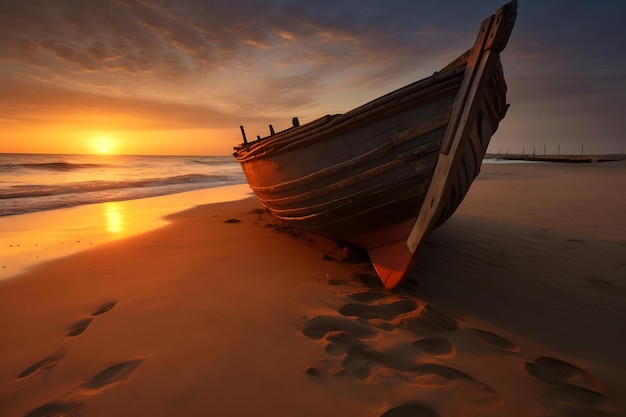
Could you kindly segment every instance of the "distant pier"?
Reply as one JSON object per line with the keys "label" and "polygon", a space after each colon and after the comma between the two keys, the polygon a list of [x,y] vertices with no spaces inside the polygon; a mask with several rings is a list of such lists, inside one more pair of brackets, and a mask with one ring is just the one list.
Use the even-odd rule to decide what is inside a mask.
{"label": "distant pier", "polygon": [[489,154],[489,153],[485,155],[485,159],[508,160],[530,161],[535,162],[575,163],[597,163],[619,161],[626,159],[626,155],[618,154],[620,155],[591,155],[587,156],[575,155],[515,155]]}

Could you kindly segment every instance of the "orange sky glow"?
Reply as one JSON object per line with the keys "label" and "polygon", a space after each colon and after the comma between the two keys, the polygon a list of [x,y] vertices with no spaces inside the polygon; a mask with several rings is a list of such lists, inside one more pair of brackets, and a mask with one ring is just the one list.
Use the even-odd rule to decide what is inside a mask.
{"label": "orange sky glow", "polygon": [[[270,122],[276,130],[287,128],[295,115],[304,123],[327,114],[344,112],[397,88],[432,74],[470,47],[482,20],[502,5],[504,0],[467,1],[453,0],[444,7],[438,2],[375,1],[371,0],[321,3],[296,1],[258,5],[236,0],[220,6],[211,3],[167,0],[81,2],[32,0],[25,2],[5,2],[0,9],[0,153],[62,153],[228,155],[241,140],[239,126],[244,125],[249,137],[267,135]],[[590,153],[626,153],[626,120],[621,113],[626,104],[626,60],[614,51],[626,50],[626,33],[618,17],[626,13],[626,2],[601,2],[573,5],[565,11],[555,2],[520,2],[515,30],[502,58],[509,87],[510,111],[492,140],[489,152],[517,152],[546,146],[547,152],[578,153],[582,143]],[[571,23],[566,26],[554,25],[560,13]]]}

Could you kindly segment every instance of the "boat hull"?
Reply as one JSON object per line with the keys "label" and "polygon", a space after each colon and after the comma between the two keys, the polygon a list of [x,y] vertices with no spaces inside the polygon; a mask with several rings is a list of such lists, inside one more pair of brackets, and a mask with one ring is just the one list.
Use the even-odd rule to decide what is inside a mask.
{"label": "boat hull", "polygon": [[[452,106],[463,76],[463,68],[458,68],[429,81],[427,88],[444,84],[448,89],[439,92],[436,98],[410,108],[402,108],[382,119],[362,121],[360,111],[337,116],[331,120],[340,128],[327,130],[326,134],[305,146],[293,147],[240,161],[249,184],[264,205],[272,214],[297,228],[332,238],[350,240],[348,237],[362,233],[364,224],[373,231],[413,217],[421,204],[433,172]],[[262,139],[258,145],[270,145],[275,138]]]}
{"label": "boat hull", "polygon": [[240,162],[251,188],[266,208],[275,216],[304,231],[350,242],[367,250],[385,287],[393,288],[406,277],[414,261],[417,248],[428,234],[453,214],[463,199],[480,170],[481,163],[490,140],[506,113],[506,87],[499,55],[506,43],[515,15],[514,1],[485,21],[473,48],[438,73],[386,95],[344,114],[324,117],[236,148],[235,157]]}

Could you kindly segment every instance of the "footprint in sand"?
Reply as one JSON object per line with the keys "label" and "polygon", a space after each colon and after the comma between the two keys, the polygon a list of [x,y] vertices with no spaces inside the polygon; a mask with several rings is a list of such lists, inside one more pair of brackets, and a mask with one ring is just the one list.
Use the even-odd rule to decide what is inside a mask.
{"label": "footprint in sand", "polygon": [[454,353],[454,348],[451,342],[447,338],[441,337],[432,337],[430,338],[426,338],[413,342],[413,346],[414,346],[420,351],[427,354],[434,356],[439,356],[450,355]]}
{"label": "footprint in sand", "polygon": [[345,354],[351,344],[358,343],[354,337],[349,334],[344,332],[339,331],[337,332],[331,332],[326,335],[325,339],[327,343],[324,348],[327,353],[334,356],[337,356]]}
{"label": "footprint in sand", "polygon": [[421,310],[419,315],[405,318],[402,323],[405,328],[414,333],[419,334],[425,331],[441,331],[448,330],[453,331],[459,329],[459,325],[456,320],[440,312],[431,306],[427,305]]}
{"label": "footprint in sand", "polygon": [[413,375],[412,383],[424,386],[439,386],[458,381],[469,384],[475,388],[468,399],[471,403],[481,406],[497,404],[501,402],[501,399],[494,388],[457,369],[447,366],[434,363],[423,363],[409,368]]}
{"label": "footprint in sand", "polygon": [[334,374],[339,375],[346,374],[361,379],[367,379],[376,365],[383,364],[387,362],[383,354],[379,353],[351,335],[344,332],[331,332],[326,337],[327,344],[324,351],[334,356],[338,356],[343,355],[342,368]]}
{"label": "footprint in sand", "polygon": [[[471,383],[484,387],[485,385],[474,378],[454,368],[434,363],[415,364],[412,358],[403,358],[390,353],[380,352],[367,345],[364,341],[358,339],[348,333],[341,331],[325,334],[326,345],[324,351],[333,356],[342,356],[341,369],[333,374],[338,375],[347,375],[364,380],[370,377],[376,367],[385,368],[392,371],[396,376],[405,381],[411,381],[420,385],[441,385],[442,380],[452,381],[457,380]],[[438,354],[442,352],[452,352],[453,348],[450,342],[444,338],[430,338],[417,342],[417,347]],[[435,376],[438,380],[432,384],[428,382]]]}
{"label": "footprint in sand", "polygon": [[494,333],[488,331],[475,328],[471,328],[470,330],[473,335],[493,346],[500,349],[513,351],[517,351],[517,346],[513,343],[506,339]]}
{"label": "footprint in sand", "polygon": [[357,303],[349,303],[340,308],[339,313],[345,316],[355,316],[361,319],[379,319],[387,321],[392,320],[398,316],[415,310],[417,309],[417,305],[413,300],[407,299],[403,299],[386,303],[371,304]]}
{"label": "footprint in sand", "polygon": [[415,366],[410,369],[416,376],[431,375],[435,375],[450,381],[455,380],[460,380],[474,384],[485,385],[474,378],[454,368],[434,363],[424,363]]}
{"label": "footprint in sand", "polygon": [[381,362],[381,360],[376,352],[370,349],[364,348],[366,349],[355,349],[345,356],[343,362],[343,368],[336,375],[346,374],[359,379],[364,380],[369,378],[373,371],[375,366]]}
{"label": "footprint in sand", "polygon": [[[94,317],[101,315],[111,310],[117,303],[117,301],[110,301],[100,306],[91,313],[91,317],[82,319],[77,321],[70,326],[69,330],[66,334],[67,337],[75,337],[83,333],[91,323]],[[27,368],[18,375],[18,379],[27,377],[35,373],[40,370],[50,370],[54,368],[64,356],[66,352],[65,348],[41,360],[36,362]]]}
{"label": "footprint in sand", "polygon": [[348,333],[357,338],[371,338],[375,336],[377,332],[374,328],[346,318],[322,315],[324,316],[318,316],[310,320],[308,325],[303,331],[304,335],[312,339],[320,339],[330,332],[339,331],[343,331]]}
{"label": "footprint in sand", "polygon": [[92,391],[97,390],[99,391],[111,388],[111,387],[127,380],[135,371],[138,367],[146,358],[137,359],[123,362],[111,366],[98,374],[81,386],[82,389]]}
{"label": "footprint in sand", "polygon": [[69,337],[74,337],[79,335],[83,333],[91,323],[94,317],[96,317],[108,312],[117,304],[117,300],[105,303],[92,312],[89,318],[82,319],[76,322],[71,326],[69,332],[65,335]]}
{"label": "footprint in sand", "polygon": [[78,414],[86,398],[109,389],[129,379],[145,358],[137,359],[123,362],[113,365],[96,375],[84,384],[79,385],[76,389],[72,390],[59,399],[43,405],[29,412],[25,417],[65,417]]}
{"label": "footprint in sand", "polygon": [[595,407],[600,406],[607,402],[608,398],[604,394],[572,384],[566,384],[557,388],[547,395],[547,396],[555,401],[562,401],[584,407]]}
{"label": "footprint in sand", "polygon": [[419,403],[406,403],[392,408],[384,412],[380,417],[438,417],[441,415],[429,407]]}
{"label": "footprint in sand", "polygon": [[304,329],[303,333],[313,339],[323,339],[326,343],[324,350],[331,357],[336,357],[340,362],[332,365],[330,373],[336,376],[347,375],[363,380],[368,379],[376,368],[384,368],[401,372],[413,365],[412,358],[407,358],[387,352],[381,352],[368,345],[368,341],[378,334],[377,328],[371,325],[343,317],[319,316],[310,321],[308,327]]}
{"label": "footprint in sand", "polygon": [[380,292],[370,291],[362,292],[347,295],[356,301],[363,303],[372,303],[379,300],[384,299],[389,297],[389,294]]}
{"label": "footprint in sand", "polygon": [[529,374],[545,383],[552,385],[561,385],[575,381],[581,384],[596,387],[592,379],[584,370],[574,365],[558,359],[549,357],[541,357],[530,363],[526,363],[525,368]]}
{"label": "footprint in sand", "polygon": [[104,303],[93,312],[91,314],[92,317],[98,316],[108,312],[113,309],[116,305],[118,301],[109,301],[111,302]]}
{"label": "footprint in sand", "polygon": [[555,358],[547,357],[540,357],[533,362],[525,364],[525,369],[530,375],[554,388],[546,394],[546,397],[556,403],[562,403],[585,407],[596,407],[602,405],[608,401],[607,396],[595,390],[598,388],[594,380],[587,372],[580,368],[567,362]]}
{"label": "footprint in sand", "polygon": [[25,415],[25,417],[66,417],[76,415],[78,415],[81,405],[79,402],[67,401],[53,401],[37,408]]}
{"label": "footprint in sand", "polygon": [[29,376],[35,373],[40,370],[50,370],[56,366],[63,357],[65,355],[65,351],[60,351],[43,359],[35,363],[27,368],[18,375],[18,380]]}
{"label": "footprint in sand", "polygon": [[71,326],[69,332],[65,335],[68,337],[74,337],[79,335],[83,333],[87,328],[91,322],[92,322],[93,318],[85,318],[87,319],[82,319],[76,322]]}
{"label": "footprint in sand", "polygon": [[[454,346],[448,337],[432,336],[412,342],[408,341],[378,349],[376,342],[381,330],[400,330],[395,335],[403,338],[411,335],[402,328],[421,335],[423,329],[427,334],[433,331],[457,330],[461,327],[456,320],[438,311],[431,306],[420,304],[418,300],[387,294],[377,291],[368,291],[347,295],[356,302],[349,302],[339,309],[340,316],[318,316],[308,322],[303,334],[312,339],[325,341],[324,351],[328,356],[320,362],[321,368],[310,366],[305,368],[306,374],[319,376],[321,369],[336,377],[351,377],[374,384],[389,378],[401,383],[434,388],[442,386],[455,387],[466,384],[470,389],[461,388],[472,404],[483,407],[501,403],[501,399],[493,388],[458,369],[433,362],[418,363],[420,352],[437,358],[456,353]],[[435,411],[419,403],[409,402],[387,410],[383,415],[387,417],[418,416],[440,416]],[[491,333],[477,331],[479,335],[494,345],[509,348],[513,344]]]}

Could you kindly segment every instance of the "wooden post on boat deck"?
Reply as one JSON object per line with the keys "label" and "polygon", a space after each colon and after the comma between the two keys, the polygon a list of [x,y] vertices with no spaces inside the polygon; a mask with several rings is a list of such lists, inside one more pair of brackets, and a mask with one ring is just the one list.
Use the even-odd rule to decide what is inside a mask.
{"label": "wooden post on boat deck", "polygon": [[300,123],[298,117],[294,117],[292,120],[292,126],[295,127],[299,127],[300,125]]}
{"label": "wooden post on boat deck", "polygon": [[248,143],[247,140],[245,132],[243,125],[241,125],[240,128],[243,138],[243,143],[246,144]]}

